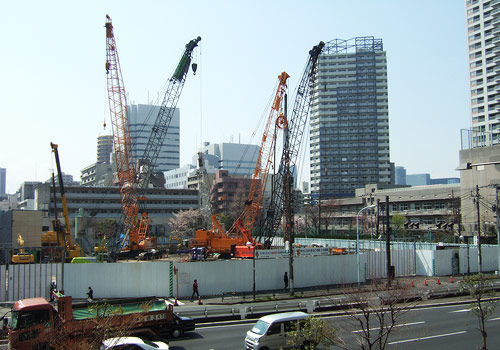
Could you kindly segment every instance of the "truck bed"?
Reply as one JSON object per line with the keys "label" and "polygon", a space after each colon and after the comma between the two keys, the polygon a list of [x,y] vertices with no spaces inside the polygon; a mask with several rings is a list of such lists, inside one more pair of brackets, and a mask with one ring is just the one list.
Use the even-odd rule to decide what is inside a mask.
{"label": "truck bed", "polygon": [[166,309],[166,305],[164,301],[153,297],[143,298],[124,299],[98,302],[94,303],[77,303],[73,304],[73,319],[78,320],[83,320],[97,317],[97,312],[101,317],[103,312],[110,315],[118,314],[122,315],[146,312],[163,311]]}

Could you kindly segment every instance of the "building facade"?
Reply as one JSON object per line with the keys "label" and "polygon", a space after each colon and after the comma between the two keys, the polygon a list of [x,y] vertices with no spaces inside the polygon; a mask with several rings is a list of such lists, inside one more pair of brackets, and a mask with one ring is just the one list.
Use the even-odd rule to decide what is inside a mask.
{"label": "building facade", "polygon": [[[128,112],[130,132],[132,141],[133,158],[136,162],[143,157],[150,135],[160,108],[160,106],[140,104],[128,106]],[[180,118],[180,110],[176,108],[169,126],[168,127],[165,139],[159,153],[154,171],[157,172],[164,172],[173,169],[178,168],[180,164],[180,126],[179,122]]]}
{"label": "building facade", "polygon": [[[400,229],[405,231],[405,236],[411,236],[420,239],[433,240],[438,233],[440,238],[449,242],[454,242],[458,240],[461,233],[460,228],[460,198],[461,192],[459,184],[390,188],[392,186],[371,184],[356,190],[355,196],[347,198],[327,200],[321,200],[321,234],[329,233],[340,234],[356,234],[358,214],[361,209],[371,204],[378,204],[378,209],[365,211],[360,217],[360,232],[365,235],[370,234],[375,238],[384,235],[386,196],[389,200],[389,216],[400,215],[406,219]],[[311,226],[311,220],[307,220],[307,215],[317,215],[318,211],[312,211],[308,209],[299,216],[305,219]],[[379,220],[375,219],[378,211]],[[379,229],[375,228],[378,220]],[[397,231],[393,236],[398,237]]]}
{"label": "building facade", "polygon": [[371,37],[358,37],[347,40],[336,39],[327,43],[319,59],[317,75],[317,84],[314,89],[311,110],[310,143],[311,191],[313,196],[340,198],[354,196],[355,189],[370,183],[391,184],[391,171],[389,147],[389,130],[387,68],[386,54],[383,48],[382,40]]}
{"label": "building facade", "polygon": [[111,162],[111,155],[113,151],[113,135],[100,135],[97,139],[97,163],[104,164],[110,164]]}
{"label": "building facade", "polygon": [[481,147],[488,145],[500,143],[500,115],[499,110],[500,88],[500,81],[498,77],[498,72],[500,64],[500,0],[466,0],[466,12],[470,87],[472,132],[471,139],[472,147]]}
{"label": "building facade", "polygon": [[395,184],[398,185],[406,185],[406,170],[404,167],[400,166],[396,166],[395,171]]}
{"label": "building facade", "polygon": [[0,168],[0,196],[2,196],[6,194],[6,168]]}
{"label": "building facade", "polygon": [[[254,172],[256,165],[259,152],[259,146],[250,144],[228,143],[211,144],[206,141],[204,145],[199,151],[203,153],[203,157],[205,161],[205,166],[207,170],[211,168],[228,170],[232,176],[252,176]],[[193,164],[197,164],[198,157],[197,155],[193,157]]]}
{"label": "building facade", "polygon": [[113,185],[113,175],[116,170],[115,164],[105,163],[95,163],[86,167],[81,170],[81,185],[87,187],[104,187]]}
{"label": "building facade", "polygon": [[188,188],[188,179],[192,172],[196,167],[193,165],[189,164],[179,168],[173,169],[165,172],[165,188],[170,189],[184,189]]}

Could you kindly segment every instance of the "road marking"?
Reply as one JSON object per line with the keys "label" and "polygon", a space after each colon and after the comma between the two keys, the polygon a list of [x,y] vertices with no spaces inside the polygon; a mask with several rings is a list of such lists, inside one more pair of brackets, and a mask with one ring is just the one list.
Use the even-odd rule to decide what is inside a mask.
{"label": "road marking", "polygon": [[493,321],[500,320],[500,317],[496,317],[498,318],[489,319],[488,321]]}
{"label": "road marking", "polygon": [[470,307],[469,309],[465,309],[457,310],[449,312],[450,313],[456,313],[469,312],[471,311]]}
{"label": "road marking", "polygon": [[423,340],[436,338],[450,336],[454,335],[463,334],[467,332],[465,331],[461,331],[457,332],[442,334],[424,337],[422,337],[410,339],[399,341],[390,342],[388,343],[389,345],[398,344]]}
{"label": "road marking", "polygon": [[[423,324],[426,322],[424,321],[418,321],[420,322],[416,322],[403,324],[394,325],[393,328],[400,327],[409,326],[414,325]],[[364,331],[362,330],[355,330],[357,331],[352,331],[352,333],[360,333]],[[370,331],[374,330],[378,330],[380,328],[371,328]]]}

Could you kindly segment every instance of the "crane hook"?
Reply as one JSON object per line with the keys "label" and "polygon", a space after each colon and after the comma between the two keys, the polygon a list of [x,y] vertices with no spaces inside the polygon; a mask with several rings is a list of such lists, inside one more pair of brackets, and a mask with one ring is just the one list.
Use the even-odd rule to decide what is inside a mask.
{"label": "crane hook", "polygon": [[193,76],[194,75],[196,75],[197,67],[197,63],[192,63]]}

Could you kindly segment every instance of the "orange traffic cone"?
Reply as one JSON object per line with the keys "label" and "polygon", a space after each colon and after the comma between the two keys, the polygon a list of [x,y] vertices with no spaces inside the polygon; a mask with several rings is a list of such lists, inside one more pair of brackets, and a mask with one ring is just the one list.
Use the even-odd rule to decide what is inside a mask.
{"label": "orange traffic cone", "polygon": [[415,282],[411,281],[411,287],[415,287],[414,283]]}
{"label": "orange traffic cone", "polygon": [[439,276],[436,283],[436,284],[440,285],[441,284]]}
{"label": "orange traffic cone", "polygon": [[178,300],[179,299],[175,298],[174,306],[178,306]]}
{"label": "orange traffic cone", "polygon": [[424,282],[424,286],[427,286],[427,280],[425,278]]}
{"label": "orange traffic cone", "polygon": [[203,304],[201,300],[201,298],[199,295],[198,304],[201,305]]}
{"label": "orange traffic cone", "polygon": [[453,278],[451,275],[450,278],[449,283],[453,283]]}

